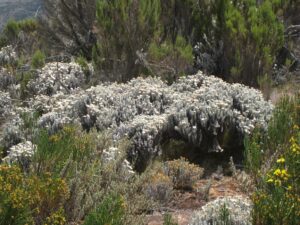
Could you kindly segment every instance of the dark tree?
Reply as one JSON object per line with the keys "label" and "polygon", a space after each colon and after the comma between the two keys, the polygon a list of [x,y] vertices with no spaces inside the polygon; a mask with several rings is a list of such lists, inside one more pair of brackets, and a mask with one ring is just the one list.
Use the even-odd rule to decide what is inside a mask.
{"label": "dark tree", "polygon": [[40,18],[42,26],[42,34],[46,41],[47,45],[51,46],[51,49],[59,52],[64,51],[73,55],[82,55],[88,59],[91,59],[91,55],[93,46],[96,42],[96,36],[93,31],[93,26],[95,19],[95,14],[96,0],[44,0],[43,3],[44,12]]}

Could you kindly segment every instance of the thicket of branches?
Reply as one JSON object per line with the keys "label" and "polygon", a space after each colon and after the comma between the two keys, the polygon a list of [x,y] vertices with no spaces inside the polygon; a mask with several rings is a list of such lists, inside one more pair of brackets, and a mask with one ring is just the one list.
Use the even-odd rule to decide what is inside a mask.
{"label": "thicket of branches", "polygon": [[[19,44],[21,39],[25,37],[39,36],[31,43],[35,44],[30,54],[32,54],[39,48],[48,55],[67,54],[79,57],[93,63],[97,76],[97,80],[104,81],[116,81],[123,82],[140,75],[151,75],[160,76],[171,82],[181,76],[200,69],[219,76],[229,81],[240,82],[253,86],[263,86],[269,83],[276,57],[285,43],[284,36],[284,22],[291,23],[297,22],[291,14],[296,15],[298,9],[296,1],[288,0],[279,1],[275,0],[254,1],[250,0],[243,1],[215,0],[210,1],[200,0],[111,0],[50,0],[43,0],[43,11],[34,26],[24,29],[24,25],[11,23],[5,28],[1,38],[1,47],[5,44]],[[31,31],[30,36],[27,31]]]}

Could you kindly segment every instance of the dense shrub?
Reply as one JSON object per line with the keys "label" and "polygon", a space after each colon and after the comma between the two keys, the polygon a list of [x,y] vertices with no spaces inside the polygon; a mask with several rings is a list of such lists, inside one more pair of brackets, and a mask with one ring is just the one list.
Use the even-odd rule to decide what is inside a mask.
{"label": "dense shrub", "polygon": [[160,170],[156,172],[149,175],[149,181],[145,186],[145,192],[147,196],[154,200],[163,204],[169,201],[169,200],[172,196],[173,192],[173,184],[171,178],[166,175],[161,171]]}
{"label": "dense shrub", "polygon": [[150,44],[147,59],[151,63],[147,65],[150,73],[155,73],[151,75],[157,75],[170,82],[172,82],[178,77],[186,74],[191,69],[193,61],[193,48],[186,40],[183,36],[177,35],[175,43],[172,43],[171,40],[167,40],[161,43],[154,41]]}
{"label": "dense shrub", "polygon": [[32,57],[31,62],[31,64],[32,68],[36,69],[41,68],[45,65],[45,58],[46,58],[44,53],[42,51],[38,50],[37,50]]}
{"label": "dense shrub", "polygon": [[255,224],[284,224],[295,225],[300,223],[300,204],[299,200],[300,196],[300,181],[299,177],[300,163],[300,134],[299,127],[295,125],[293,133],[291,136],[289,147],[286,146],[283,154],[276,158],[276,164],[275,162],[262,181],[257,192],[253,195],[254,207],[253,217]]}
{"label": "dense shrub", "polygon": [[65,181],[59,178],[52,178],[50,174],[45,174],[41,177],[35,176],[36,175],[28,176],[25,174],[16,166],[9,167],[5,165],[0,165],[0,224],[20,225],[23,224],[41,224],[59,215],[61,221],[65,221],[64,216],[64,212],[61,208],[68,197],[68,187]]}
{"label": "dense shrub", "polygon": [[79,64],[87,79],[87,82],[91,74],[89,73],[91,73],[89,68],[88,61],[82,56],[81,56],[76,59],[76,63]]}
{"label": "dense shrub", "polygon": [[[271,1],[267,0],[262,2],[262,4],[258,4],[254,1],[238,1],[234,2],[224,1],[224,8],[221,8],[224,12],[225,23],[223,29],[224,33],[221,35],[228,35],[229,39],[223,38],[225,51],[223,62],[228,64],[228,68],[224,67],[224,72],[229,73],[232,80],[243,82],[252,85],[257,85],[257,77],[265,76],[265,74],[271,74],[272,66],[275,60],[276,53],[283,44],[283,25],[277,18]],[[231,45],[235,42],[234,46]]]}
{"label": "dense shrub", "polygon": [[253,211],[253,218],[254,224],[299,224],[300,220],[300,204],[299,200],[300,196],[300,181],[299,177],[300,153],[299,147],[300,139],[299,120],[300,116],[299,109],[299,101],[300,97],[298,96],[292,98],[284,97],[275,110],[267,132],[258,131],[248,139],[246,146],[246,164],[249,172],[255,175],[257,191],[253,195],[254,208]]}
{"label": "dense shrub", "polygon": [[203,176],[204,169],[194,164],[189,163],[185,158],[179,158],[181,159],[171,161],[167,161],[164,166],[164,170],[165,174],[171,178],[175,189],[193,189],[194,184]]}
{"label": "dense shrub", "polygon": [[122,0],[120,1],[97,0],[97,26],[99,30],[99,43],[95,47],[93,53],[93,61],[98,72],[104,71],[108,77],[104,77],[103,79],[110,80],[125,81],[130,79],[137,74],[139,69],[136,64],[136,51],[147,47],[152,37],[154,32],[157,27],[160,14],[160,0],[148,1],[149,0],[133,1]]}
{"label": "dense shrub", "polygon": [[[122,225],[141,224],[143,220],[143,214],[152,204],[142,191],[143,186],[147,177],[135,175],[124,163],[126,156],[126,151],[129,145],[126,140],[115,143],[116,148],[110,148],[113,144],[110,135],[104,133],[100,134],[93,130],[88,133],[81,131],[77,126],[66,126],[54,134],[49,134],[45,131],[41,131],[35,142],[37,146],[36,152],[32,159],[32,172],[41,176],[50,172],[55,177],[61,177],[66,180],[69,190],[69,196],[64,205],[66,222],[77,222],[81,221],[100,204],[100,209],[104,198],[112,193],[121,196],[126,206],[122,220]],[[101,213],[96,210],[95,218],[98,218],[96,214]],[[114,201],[119,198],[113,197]],[[91,216],[91,220],[95,217]]]}
{"label": "dense shrub", "polygon": [[220,197],[213,201],[211,201],[202,207],[200,211],[194,213],[191,218],[188,224],[195,225],[205,225],[209,224],[216,225],[251,225],[251,211],[252,207],[251,202],[247,198],[240,196],[233,196],[231,197]]}
{"label": "dense shrub", "polygon": [[15,49],[16,49],[18,53],[25,53],[27,57],[28,56],[32,54],[40,43],[39,40],[39,36],[37,32],[38,28],[39,30],[39,25],[36,19],[32,19],[27,19],[22,20],[18,21],[14,20],[9,20],[3,29],[3,30],[0,36],[0,47],[3,47],[9,45],[13,45]]}
{"label": "dense shrub", "polygon": [[85,220],[84,225],[104,225],[108,224],[113,225],[123,225],[123,220],[125,212],[125,208],[126,206],[124,200],[121,196],[112,194],[108,196],[107,196],[97,208],[96,210],[88,215]]}
{"label": "dense shrub", "polygon": [[[201,43],[204,59],[213,59],[215,65],[208,72],[216,74],[229,81],[240,82],[250,85],[266,87],[271,76],[273,64],[278,50],[283,46],[284,38],[284,30],[282,21],[280,21],[277,15],[279,9],[284,9],[284,0],[281,5],[276,1],[268,0],[260,2],[250,0],[242,1],[215,0],[211,1],[199,1],[192,11],[194,16],[198,21],[195,29],[199,31],[197,37]],[[203,62],[204,64],[210,62]],[[268,79],[261,79],[264,77]]]}

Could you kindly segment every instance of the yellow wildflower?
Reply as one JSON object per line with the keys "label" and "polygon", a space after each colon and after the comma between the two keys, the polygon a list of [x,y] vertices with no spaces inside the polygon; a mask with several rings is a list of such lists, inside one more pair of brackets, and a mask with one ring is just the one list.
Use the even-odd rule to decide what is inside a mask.
{"label": "yellow wildflower", "polygon": [[278,159],[277,162],[278,163],[285,163],[285,159],[282,157]]}
{"label": "yellow wildflower", "polygon": [[290,139],[290,143],[294,143],[295,142],[295,138],[292,136]]}
{"label": "yellow wildflower", "polygon": [[281,172],[282,176],[288,176],[287,170],[283,169]]}
{"label": "yellow wildflower", "polygon": [[281,170],[280,169],[276,169],[273,174],[276,176],[281,176]]}
{"label": "yellow wildflower", "polygon": [[275,181],[271,178],[267,180],[267,183],[273,183]]}

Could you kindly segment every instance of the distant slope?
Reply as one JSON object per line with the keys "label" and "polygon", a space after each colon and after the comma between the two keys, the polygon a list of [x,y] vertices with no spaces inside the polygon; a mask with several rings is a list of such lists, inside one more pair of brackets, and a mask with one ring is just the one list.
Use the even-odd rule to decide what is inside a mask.
{"label": "distant slope", "polygon": [[0,31],[9,19],[14,19],[18,20],[34,16],[40,7],[42,3],[42,0],[0,0]]}

